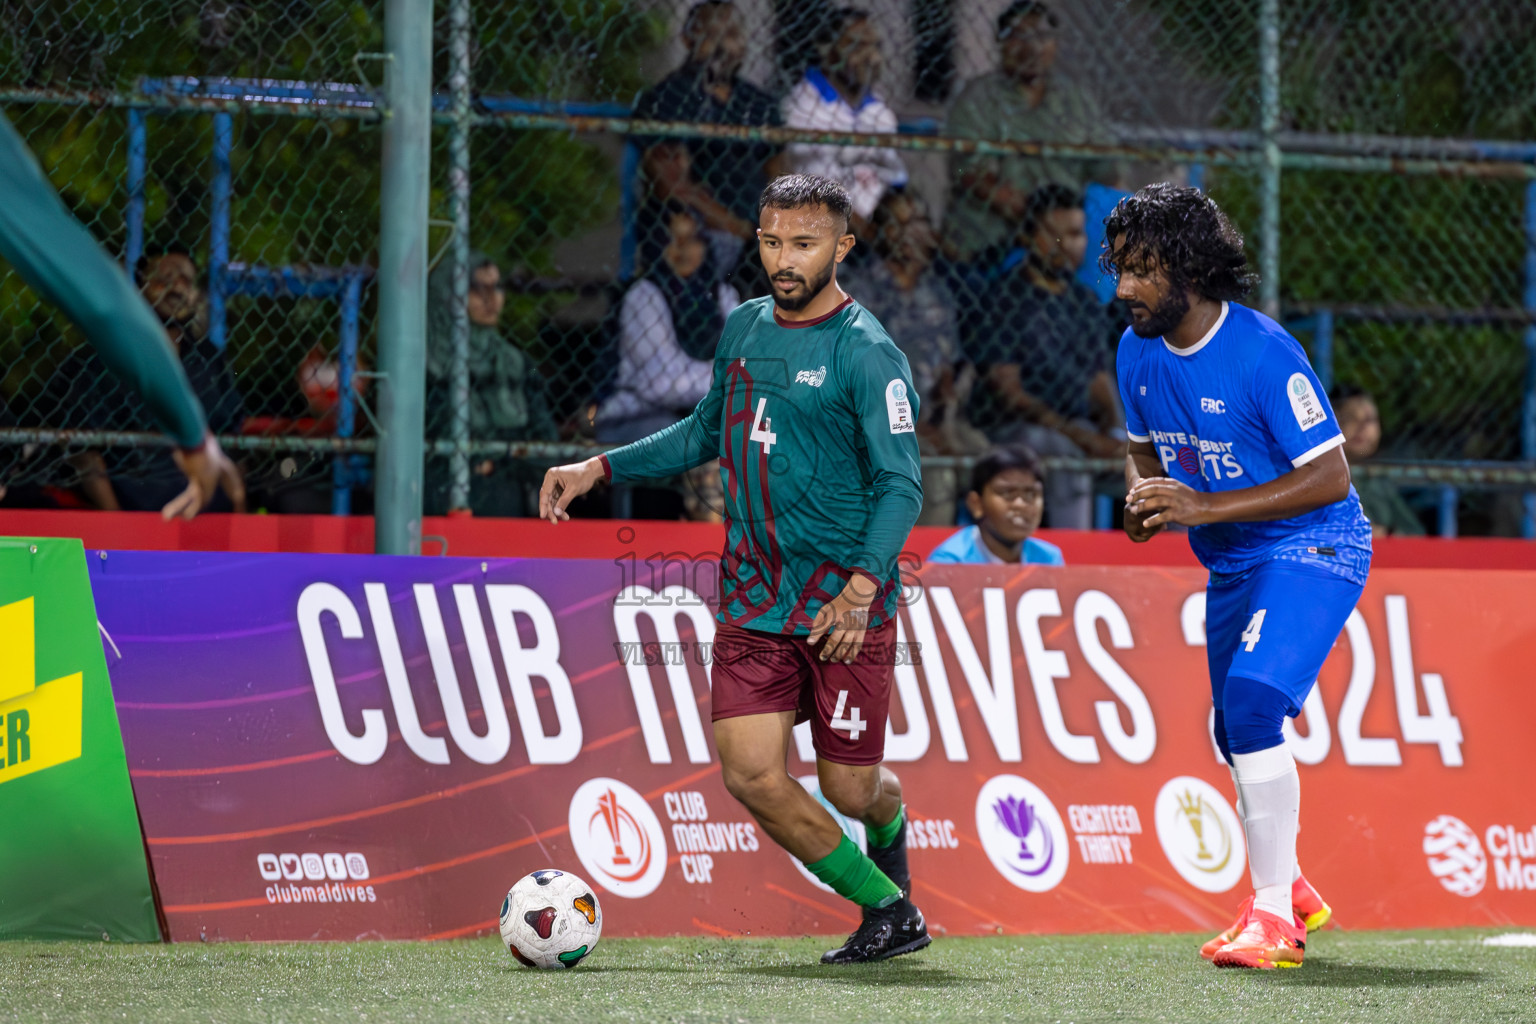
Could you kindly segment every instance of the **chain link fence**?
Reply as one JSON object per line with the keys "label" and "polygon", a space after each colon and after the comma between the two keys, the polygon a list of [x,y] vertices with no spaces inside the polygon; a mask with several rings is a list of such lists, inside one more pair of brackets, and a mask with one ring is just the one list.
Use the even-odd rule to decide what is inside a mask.
{"label": "chain link fence", "polygon": [[[859,244],[838,276],[905,348],[923,398],[928,522],[954,522],[962,467],[990,442],[1023,439],[1049,456],[1052,525],[1104,524],[1113,502],[1112,451],[1124,441],[1108,375],[1123,320],[1094,265],[1100,220],[1121,193],[1160,179],[1207,189],[1243,229],[1266,284],[1254,297],[1302,338],[1326,383],[1372,395],[1381,417],[1380,455],[1358,464],[1357,479],[1381,481],[1403,527],[1529,534],[1536,439],[1536,189],[1536,15],[1522,3],[1465,0],[1386,5],[1340,0],[1057,0],[872,0],[856,8],[806,0],[437,2],[424,507],[526,515],[542,466],[595,445],[623,442],[674,420],[697,399],[724,313],[768,289],[753,244],[756,193],[771,174],[803,168],[841,176],[855,196]],[[368,511],[371,499],[382,95],[383,4],[334,0],[77,0],[0,2],[0,100],[70,207],[110,251],[143,274],[219,429],[241,453],[254,507],[280,511]],[[77,332],[8,273],[0,277],[0,470],[9,503],[101,503],[101,478],[124,506],[154,498],[135,482],[167,474],[165,452],[108,432],[151,430],[131,401],[94,381]],[[582,513],[707,517],[718,504],[702,479],[593,496]]]}

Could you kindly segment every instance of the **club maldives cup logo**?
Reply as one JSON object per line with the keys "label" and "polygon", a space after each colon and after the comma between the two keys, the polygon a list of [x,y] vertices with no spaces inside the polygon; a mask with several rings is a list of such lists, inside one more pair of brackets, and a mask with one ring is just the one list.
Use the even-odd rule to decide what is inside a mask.
{"label": "club maldives cup logo", "polygon": [[665,834],[658,818],[641,794],[621,781],[600,777],[586,781],[576,791],[569,806],[568,825],[572,843],[588,875],[606,890],[619,897],[641,898],[655,891],[664,877],[668,855]]}
{"label": "club maldives cup logo", "polygon": [[1218,893],[1230,890],[1244,876],[1246,869],[1246,849],[1240,821],[1221,793],[1204,780],[1189,776],[1180,776],[1169,780],[1161,789],[1156,799],[1154,810],[1157,835],[1167,859],[1185,881],[1206,892]]}
{"label": "club maldives cup logo", "polygon": [[1031,782],[1016,775],[1000,775],[989,780],[978,794],[975,811],[978,837],[992,864],[1003,877],[1018,888],[1033,892],[1045,892],[1059,884],[1066,872],[1069,858],[1068,839],[1063,821],[1049,798]]}

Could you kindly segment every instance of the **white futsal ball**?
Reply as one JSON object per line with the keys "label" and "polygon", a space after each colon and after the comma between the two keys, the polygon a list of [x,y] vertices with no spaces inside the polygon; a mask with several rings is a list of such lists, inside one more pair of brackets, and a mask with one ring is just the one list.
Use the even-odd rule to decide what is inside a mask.
{"label": "white futsal ball", "polygon": [[512,955],[526,967],[544,969],[563,969],[573,967],[591,953],[598,943],[602,927],[602,911],[593,888],[576,875],[555,869],[542,869],[525,876],[513,885],[504,898],[500,915],[500,934]]}

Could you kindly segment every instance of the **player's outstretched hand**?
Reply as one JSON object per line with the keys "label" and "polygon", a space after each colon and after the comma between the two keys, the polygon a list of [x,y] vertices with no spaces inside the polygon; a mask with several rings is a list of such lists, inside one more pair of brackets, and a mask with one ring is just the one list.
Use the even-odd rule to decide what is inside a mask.
{"label": "player's outstretched hand", "polygon": [[[1209,495],[1196,491],[1185,484],[1167,477],[1142,478],[1134,485],[1127,496],[1126,507],[1128,524],[1132,515],[1140,517],[1141,531],[1150,531],[1147,536],[1170,524],[1176,523],[1188,526],[1202,525],[1212,521]],[[1137,539],[1136,534],[1131,532],[1132,540]],[[1126,531],[1132,532],[1129,524]]]}
{"label": "player's outstretched hand", "polygon": [[201,447],[194,449],[180,449],[173,451],[173,459],[189,481],[186,489],[162,508],[162,519],[192,519],[212,501],[216,492],[222,489],[229,498],[234,512],[241,513],[245,511],[246,496],[242,477],[238,469],[222,450],[216,439],[209,434]]}
{"label": "player's outstretched hand", "polygon": [[604,475],[601,459],[593,457],[583,462],[550,468],[547,472],[540,490],[539,503],[539,517],[554,523],[570,518],[566,510],[569,504],[577,497],[588,492]]}
{"label": "player's outstretched hand", "polygon": [[868,609],[878,591],[876,584],[867,577],[855,573],[839,594],[820,608],[815,616],[808,638],[809,644],[813,646],[824,637],[826,641],[819,654],[819,659],[824,662],[852,663],[859,654],[868,626]]}

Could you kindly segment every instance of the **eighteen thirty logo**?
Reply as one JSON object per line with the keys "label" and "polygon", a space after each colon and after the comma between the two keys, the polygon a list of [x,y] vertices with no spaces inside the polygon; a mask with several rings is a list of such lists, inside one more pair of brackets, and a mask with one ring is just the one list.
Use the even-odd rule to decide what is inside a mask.
{"label": "eighteen thirty logo", "polygon": [[83,673],[77,672],[38,685],[36,678],[34,612],[34,598],[0,606],[0,784],[81,757]]}
{"label": "eighteen thirty logo", "polygon": [[1061,817],[1045,793],[1026,779],[1013,775],[999,775],[989,780],[978,794],[975,811],[978,837],[992,864],[1004,878],[1017,887],[1032,892],[1045,892],[1059,884],[1066,872],[1069,860],[1068,837]]}
{"label": "eighteen thirty logo", "polygon": [[615,779],[599,777],[584,782],[573,795],[568,812],[568,827],[575,850],[585,869],[605,889],[616,896],[639,899],[655,891],[664,877],[668,856],[665,834],[658,818],[644,798],[633,788]]}
{"label": "eighteen thirty logo", "polygon": [[1170,780],[1160,789],[1154,808],[1157,835],[1166,857],[1179,874],[1193,886],[1207,892],[1217,893],[1229,891],[1246,874],[1246,850],[1240,821],[1221,793],[1202,779],[1181,775]]}
{"label": "eighteen thirty logo", "polygon": [[1426,824],[1422,850],[1427,858],[1429,869],[1445,889],[1459,896],[1472,897],[1481,892],[1486,885],[1488,868],[1485,853],[1476,833],[1463,821],[1455,816],[1443,814]]}

